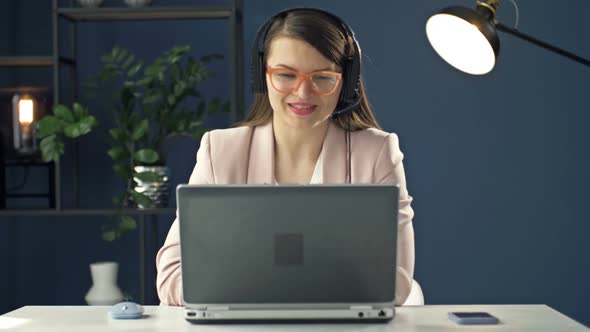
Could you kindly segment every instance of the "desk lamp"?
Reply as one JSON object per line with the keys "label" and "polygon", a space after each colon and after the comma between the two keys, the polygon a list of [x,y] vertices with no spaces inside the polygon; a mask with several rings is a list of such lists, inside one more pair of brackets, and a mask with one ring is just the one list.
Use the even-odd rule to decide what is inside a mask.
{"label": "desk lamp", "polygon": [[431,45],[438,54],[448,63],[459,70],[474,75],[482,75],[490,72],[493,68],[500,50],[500,41],[497,34],[498,30],[512,35],[590,67],[590,60],[586,59],[525,34],[517,30],[518,22],[518,8],[515,2],[511,0],[516,10],[516,23],[514,28],[503,25],[495,19],[497,9],[499,5],[499,0],[479,0],[474,11],[469,8],[457,6],[446,7],[429,18],[426,24],[426,35]]}

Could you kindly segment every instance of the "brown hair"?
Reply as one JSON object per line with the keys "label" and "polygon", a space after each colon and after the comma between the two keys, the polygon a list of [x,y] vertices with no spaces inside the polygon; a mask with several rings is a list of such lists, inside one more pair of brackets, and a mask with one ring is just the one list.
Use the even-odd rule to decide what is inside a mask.
{"label": "brown hair", "polygon": [[[301,9],[290,11],[276,18],[270,27],[264,41],[265,64],[270,50],[271,42],[278,37],[290,37],[305,41],[314,47],[325,57],[338,65],[342,66],[346,58],[354,54],[345,54],[345,49],[354,52],[353,41],[342,25],[330,16],[318,11]],[[359,88],[361,103],[355,111],[339,115],[333,121],[343,129],[353,131],[374,128],[381,129],[376,120],[369,104],[362,79]],[[273,113],[267,93],[257,93],[249,114],[246,119],[234,126],[257,126],[266,124],[272,119]]]}

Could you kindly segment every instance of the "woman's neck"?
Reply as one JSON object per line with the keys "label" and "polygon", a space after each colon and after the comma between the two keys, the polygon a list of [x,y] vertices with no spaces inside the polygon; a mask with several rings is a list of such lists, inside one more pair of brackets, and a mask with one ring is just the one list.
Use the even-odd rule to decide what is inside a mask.
{"label": "woman's neck", "polygon": [[311,163],[315,164],[320,154],[329,124],[329,120],[315,127],[307,129],[294,128],[285,126],[274,118],[273,121],[273,126],[275,145],[274,144],[275,154],[275,161],[287,162],[294,166]]}

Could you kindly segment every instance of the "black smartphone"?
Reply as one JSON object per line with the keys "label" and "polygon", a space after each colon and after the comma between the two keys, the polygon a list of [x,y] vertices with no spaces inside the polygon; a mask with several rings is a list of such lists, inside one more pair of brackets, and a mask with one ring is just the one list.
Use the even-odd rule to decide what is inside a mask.
{"label": "black smartphone", "polygon": [[465,325],[489,325],[498,324],[499,320],[495,317],[488,313],[484,312],[449,312],[448,316],[450,320],[451,320],[458,324]]}

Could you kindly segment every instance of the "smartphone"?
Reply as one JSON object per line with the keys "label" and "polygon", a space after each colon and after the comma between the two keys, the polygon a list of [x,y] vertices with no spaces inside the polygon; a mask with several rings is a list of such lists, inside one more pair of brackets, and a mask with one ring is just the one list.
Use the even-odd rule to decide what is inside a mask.
{"label": "smartphone", "polygon": [[448,315],[449,319],[453,321],[458,324],[465,325],[489,325],[498,324],[499,320],[495,317],[488,313],[484,312],[449,312]]}

